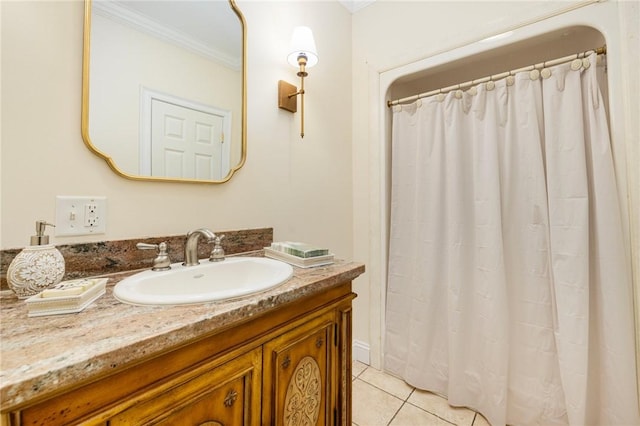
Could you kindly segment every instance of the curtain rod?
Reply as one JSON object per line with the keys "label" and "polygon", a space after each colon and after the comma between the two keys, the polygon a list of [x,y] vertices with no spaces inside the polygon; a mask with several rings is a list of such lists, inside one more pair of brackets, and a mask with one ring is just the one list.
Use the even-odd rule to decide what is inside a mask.
{"label": "curtain rod", "polygon": [[556,65],[577,59],[581,59],[593,53],[599,54],[606,54],[606,45],[596,49],[578,53],[528,66],[497,74],[492,75],[443,88],[391,101],[387,101],[387,106],[391,107],[395,105],[403,104],[434,95],[447,93],[455,90],[468,88],[475,85],[490,81],[494,81],[522,72],[534,70]]}

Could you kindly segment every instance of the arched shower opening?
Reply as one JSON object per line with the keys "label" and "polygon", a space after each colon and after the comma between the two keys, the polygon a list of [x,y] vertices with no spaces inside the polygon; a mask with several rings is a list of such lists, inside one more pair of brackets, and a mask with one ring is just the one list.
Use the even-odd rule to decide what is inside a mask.
{"label": "arched shower opening", "polygon": [[[615,9],[610,4],[588,6],[561,16],[557,16],[514,30],[515,38],[491,41],[486,45],[477,43],[380,74],[380,94],[384,102],[418,94],[564,56],[607,46],[609,61],[608,93],[603,93],[605,100],[610,103],[609,117],[618,186],[626,221],[627,253],[631,257],[628,227],[629,221],[626,199],[627,188],[625,147],[621,133],[624,128],[624,115],[621,103],[620,66],[620,52]],[[386,264],[389,232],[390,150],[390,113],[386,106],[380,105],[380,128],[383,142],[380,149],[381,164],[380,177],[381,181],[380,194],[380,297],[380,341],[384,335],[385,296],[387,268]],[[372,353],[373,365],[377,362],[382,366],[382,354]],[[376,324],[372,323],[372,331],[375,335]]]}

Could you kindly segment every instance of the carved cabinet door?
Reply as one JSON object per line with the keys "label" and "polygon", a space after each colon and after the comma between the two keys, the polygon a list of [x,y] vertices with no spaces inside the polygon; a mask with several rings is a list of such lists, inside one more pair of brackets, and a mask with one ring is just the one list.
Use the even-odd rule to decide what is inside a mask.
{"label": "carved cabinet door", "polygon": [[140,397],[141,401],[123,412],[110,419],[109,426],[122,425],[173,425],[196,426],[215,426],[260,425],[260,398],[261,368],[262,356],[259,348],[207,371],[191,371],[153,389],[154,395],[144,395]]}
{"label": "carved cabinet door", "polygon": [[334,339],[335,327],[335,312],[329,312],[294,329],[264,344],[262,424],[291,426],[333,425],[336,405],[334,389],[336,378],[334,361],[336,348]]}

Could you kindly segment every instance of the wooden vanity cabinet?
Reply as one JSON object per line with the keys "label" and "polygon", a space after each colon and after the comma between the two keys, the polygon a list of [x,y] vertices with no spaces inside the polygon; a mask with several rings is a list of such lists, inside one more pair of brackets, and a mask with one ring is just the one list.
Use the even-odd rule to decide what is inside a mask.
{"label": "wooden vanity cabinet", "polygon": [[351,302],[355,296],[351,291],[351,281],[279,307],[229,328],[213,331],[201,338],[153,356],[107,376],[78,384],[72,389],[61,390],[44,400],[26,404],[5,417],[11,425],[178,425],[183,426],[292,425],[303,424],[351,426]]}

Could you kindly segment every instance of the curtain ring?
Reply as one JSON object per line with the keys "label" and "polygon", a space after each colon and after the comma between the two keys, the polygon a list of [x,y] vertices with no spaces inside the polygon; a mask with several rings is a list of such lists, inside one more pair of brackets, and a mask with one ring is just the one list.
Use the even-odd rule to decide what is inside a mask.
{"label": "curtain ring", "polygon": [[549,68],[544,68],[541,72],[542,77],[545,79],[546,79],[550,78],[551,74],[551,70],[547,69]]}
{"label": "curtain ring", "polygon": [[530,72],[529,76],[531,80],[535,80],[539,79],[540,75],[540,72],[536,69],[535,69],[531,71]]}
{"label": "curtain ring", "polygon": [[495,82],[493,81],[488,81],[486,84],[486,89],[487,91],[491,91],[495,89]]}
{"label": "curtain ring", "polygon": [[586,69],[588,69],[590,66],[590,62],[589,58],[584,58],[582,61],[582,66]]}
{"label": "curtain ring", "polygon": [[578,70],[583,66],[582,60],[580,59],[576,59],[571,62],[571,68],[573,71],[577,71]]}

